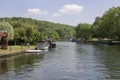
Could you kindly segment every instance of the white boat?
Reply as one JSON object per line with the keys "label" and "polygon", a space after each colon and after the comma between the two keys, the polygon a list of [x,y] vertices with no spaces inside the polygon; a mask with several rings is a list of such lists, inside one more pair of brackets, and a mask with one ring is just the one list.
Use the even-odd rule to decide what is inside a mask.
{"label": "white boat", "polygon": [[29,53],[38,53],[42,51],[43,50],[27,50],[24,52]]}
{"label": "white boat", "polygon": [[46,46],[43,46],[45,47],[38,47],[35,49],[40,50],[46,50],[50,47]]}
{"label": "white boat", "polygon": [[49,46],[44,43],[38,43],[36,49],[39,50],[45,50],[49,48]]}
{"label": "white boat", "polygon": [[45,46],[44,50],[45,48],[45,50],[49,48],[48,46]]}

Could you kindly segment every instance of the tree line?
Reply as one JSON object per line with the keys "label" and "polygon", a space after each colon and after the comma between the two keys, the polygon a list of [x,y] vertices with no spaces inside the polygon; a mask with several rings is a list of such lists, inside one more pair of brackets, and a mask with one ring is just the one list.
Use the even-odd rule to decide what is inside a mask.
{"label": "tree line", "polygon": [[7,31],[9,35],[8,36],[9,42],[16,45],[19,44],[21,44],[22,41],[22,43],[24,42],[28,42],[32,44],[34,44],[34,43],[43,39],[47,39],[48,37],[56,39],[65,39],[69,36],[73,36],[75,33],[74,27],[73,26],[57,23],[56,23],[45,21],[38,20],[29,18],[17,17],[10,18],[6,17],[2,18],[0,18],[0,30]]}
{"label": "tree line", "polygon": [[120,6],[118,7],[113,7],[111,8],[107,11],[100,17],[96,17],[95,22],[93,24],[83,23],[78,24],[75,30],[76,32],[76,38],[78,38],[82,40],[91,40],[96,38],[97,39],[108,39],[118,41],[120,41]]}
{"label": "tree line", "polygon": [[57,39],[66,39],[68,37],[73,36],[77,39],[85,40],[85,41],[89,40],[98,39],[108,39],[118,41],[120,41],[120,6],[116,7],[113,7],[111,8],[107,11],[100,17],[96,17],[96,18],[93,24],[83,23],[78,24],[77,26],[73,26],[57,23],[50,22],[46,21],[44,21],[28,18],[19,17],[7,18],[9,17],[0,18],[0,30],[7,30],[8,34],[9,41],[13,43],[11,44],[20,44],[22,42],[30,42],[32,44],[40,40],[45,39],[49,37]]}

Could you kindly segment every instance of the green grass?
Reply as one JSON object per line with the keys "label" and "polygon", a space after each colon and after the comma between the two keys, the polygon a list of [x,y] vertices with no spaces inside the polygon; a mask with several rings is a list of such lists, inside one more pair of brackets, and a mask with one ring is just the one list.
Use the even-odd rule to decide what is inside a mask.
{"label": "green grass", "polygon": [[29,46],[31,47],[25,46],[8,46],[8,48],[6,49],[0,49],[0,54],[4,54],[3,53],[5,54],[18,52],[23,51],[30,49],[34,49],[36,47],[34,46]]}

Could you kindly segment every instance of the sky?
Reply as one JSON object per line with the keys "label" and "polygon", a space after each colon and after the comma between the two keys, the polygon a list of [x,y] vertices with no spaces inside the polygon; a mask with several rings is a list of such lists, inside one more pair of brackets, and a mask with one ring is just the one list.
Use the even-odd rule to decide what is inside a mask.
{"label": "sky", "polygon": [[92,24],[97,16],[101,17],[105,12],[106,11],[111,8],[114,7],[120,6],[120,0],[0,0],[0,17],[21,17],[32,18],[34,19],[48,21],[58,23],[71,25],[75,26],[79,24],[80,23],[87,23]]}

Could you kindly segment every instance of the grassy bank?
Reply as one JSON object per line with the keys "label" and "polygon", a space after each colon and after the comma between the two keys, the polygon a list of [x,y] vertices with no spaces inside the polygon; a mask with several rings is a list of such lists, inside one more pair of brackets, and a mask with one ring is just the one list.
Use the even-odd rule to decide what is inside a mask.
{"label": "grassy bank", "polygon": [[8,48],[6,49],[0,49],[0,54],[7,54],[19,52],[24,51],[30,49],[34,49],[36,47],[34,46],[28,46],[30,47],[26,46],[8,46]]}

